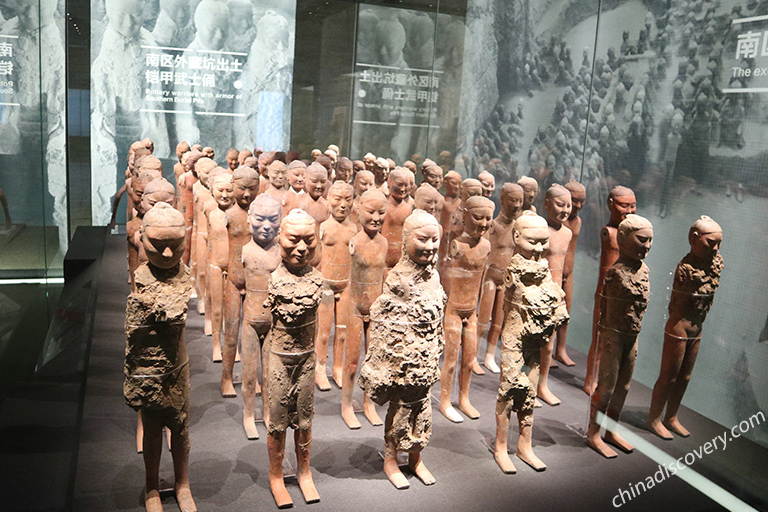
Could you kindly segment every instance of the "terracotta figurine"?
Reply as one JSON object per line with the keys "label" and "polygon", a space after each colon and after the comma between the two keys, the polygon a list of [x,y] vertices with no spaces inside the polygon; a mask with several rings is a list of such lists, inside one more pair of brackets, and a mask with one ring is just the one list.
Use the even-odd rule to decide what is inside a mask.
{"label": "terracotta figurine", "polygon": [[482,196],[488,198],[492,196],[495,189],[495,178],[490,172],[486,171],[482,171],[478,176],[478,181],[480,181],[483,189]]}
{"label": "terracotta figurine", "polygon": [[425,182],[417,189],[414,198],[414,209],[420,209],[426,211],[435,217],[439,222],[441,219],[442,211],[445,203],[443,196],[431,185]]}
{"label": "terracotta figurine", "polygon": [[447,229],[444,231],[444,235],[441,243],[446,246],[445,251],[445,258],[441,264],[441,284],[448,295],[450,295],[450,269],[452,258],[450,251],[450,246],[451,242],[460,236],[464,230],[464,210],[463,205],[470,197],[477,196],[482,196],[482,186],[478,179],[469,178],[462,181],[460,195],[461,201],[458,207],[453,210]]}
{"label": "terracotta figurine", "polygon": [[536,213],[536,208],[533,204],[538,194],[538,183],[534,177],[524,176],[518,180],[518,184],[523,188],[525,192],[523,210],[530,210]]}
{"label": "terracotta figurine", "polygon": [[400,258],[402,249],[402,231],[405,220],[411,213],[413,209],[413,202],[409,195],[410,190],[414,180],[413,175],[408,169],[401,167],[396,167],[389,173],[388,182],[389,196],[388,200],[387,213],[381,232],[388,242],[388,247],[386,259],[388,268],[393,268]]}

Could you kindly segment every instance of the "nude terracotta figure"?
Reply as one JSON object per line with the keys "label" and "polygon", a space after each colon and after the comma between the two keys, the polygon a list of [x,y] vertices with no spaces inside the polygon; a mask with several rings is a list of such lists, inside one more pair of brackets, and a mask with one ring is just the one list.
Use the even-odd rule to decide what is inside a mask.
{"label": "nude terracotta figure", "polygon": [[425,182],[417,189],[414,198],[414,209],[420,209],[426,211],[435,217],[440,222],[445,200],[441,194],[431,185]]}
{"label": "nude terracotta figure", "polygon": [[191,292],[188,268],[180,261],[184,250],[185,228],[183,216],[168,204],[159,201],[145,216],[141,232],[142,241],[148,260],[136,269],[136,290],[129,295],[126,308],[126,354],[124,370],[124,395],[127,405],[140,413],[143,420],[143,454],[145,469],[145,484],[144,499],[147,512],[161,512],[159,467],[163,444],[162,429],[166,426],[171,433],[171,451],[174,469],[176,498],[182,511],[193,512],[196,507],[190,491],[188,475],[189,435],[189,376],[188,359],[184,336],[188,300]]}
{"label": "nude terracotta figure", "polygon": [[327,352],[332,328],[335,326],[333,348],[333,362],[332,377],[337,386],[341,389],[345,341],[347,336],[347,319],[349,311],[350,279],[350,263],[349,243],[359,229],[349,218],[355,193],[351,185],[343,181],[336,181],[330,188],[327,200],[332,215],[320,225],[320,242],[322,249],[322,258],[319,269],[324,277],[323,297],[318,310],[318,336],[316,342],[317,365],[315,375],[316,384],[320,390],[326,391],[331,388],[326,373]]}
{"label": "nude terracotta figure", "polygon": [[[193,277],[197,288],[197,309],[199,314],[206,314],[206,294],[207,248],[207,235],[208,223],[203,211],[205,203],[212,199],[208,186],[209,172],[216,167],[216,163],[208,157],[201,157],[197,162],[194,167],[198,180],[193,186],[193,233],[194,245],[191,256]],[[207,336],[212,332],[209,315],[205,317],[204,331]]]}
{"label": "nude terracotta figure", "polygon": [[450,224],[453,213],[461,204],[461,198],[460,198],[462,179],[460,174],[455,171],[450,171],[445,174],[444,181],[445,190],[443,212],[442,210],[440,222],[444,235],[441,240],[441,245],[439,253],[439,271],[441,278],[441,283],[445,283],[444,274],[448,264],[448,246],[445,240],[445,235],[450,228]]}
{"label": "nude terracotta figure", "polygon": [[435,189],[439,191],[443,184],[444,179],[443,172],[442,168],[433,162],[431,163],[433,164],[426,167],[422,166],[423,183],[427,183],[434,187]]}
{"label": "nude terracotta figure", "polygon": [[388,176],[390,172],[395,167],[390,167],[389,162],[384,158],[381,157],[376,159],[373,163],[371,171],[374,175],[375,188],[376,188],[386,195],[389,195],[388,180]]}
{"label": "nude terracotta figure", "polygon": [[366,191],[374,187],[374,177],[372,173],[365,170],[363,170],[356,172],[353,183],[355,193],[355,197],[352,209],[351,219],[359,228],[360,222],[357,213],[362,195]]}
{"label": "nude terracotta figure", "polygon": [[441,287],[435,267],[438,256],[440,226],[434,216],[416,209],[406,221],[403,228],[404,245],[401,260],[388,274],[382,293],[373,304],[370,310],[371,323],[369,348],[358,382],[364,392],[380,405],[389,402],[385,423],[385,448],[384,473],[393,485],[400,490],[410,486],[397,464],[397,452],[409,453],[409,468],[426,485],[435,484],[435,479],[423,463],[421,455],[431,436],[432,417],[430,389],[440,379],[439,358],[443,348],[443,319],[446,297]]}
{"label": "nude terracotta figure", "polygon": [[525,192],[523,210],[530,210],[536,213],[536,208],[533,204],[538,194],[538,183],[534,177],[524,176],[518,180],[518,184],[523,188]]}
{"label": "nude terracotta figure", "polygon": [[138,253],[139,249],[138,244],[140,240],[138,236],[142,223],[142,220],[145,212],[140,206],[144,192],[146,186],[153,180],[160,177],[160,174],[150,171],[146,171],[133,178],[130,190],[131,201],[135,208],[136,216],[126,223],[126,237],[128,244],[128,256],[129,278],[132,289],[135,289],[134,282],[134,277],[135,271],[139,264],[139,260]]}
{"label": "nude terracotta figure", "polygon": [[246,281],[242,261],[242,247],[251,240],[248,218],[248,211],[258,192],[259,182],[258,173],[252,168],[241,166],[236,169],[232,177],[233,183],[233,206],[225,210],[228,241],[228,260],[226,278],[223,286],[224,320],[224,343],[222,347],[222,366],[221,389],[222,395],[226,397],[235,396],[233,381],[233,369],[237,353],[238,338],[241,331],[242,307],[246,291]]}
{"label": "nude terracotta figure", "polygon": [[300,160],[293,160],[287,167],[287,177],[289,185],[287,195],[301,195],[306,193],[304,189],[305,185],[305,177],[307,166]]}
{"label": "nude terracotta figure", "polygon": [[606,458],[616,458],[616,453],[606,442],[627,453],[633,451],[632,445],[625,440],[610,426],[603,437],[599,437],[603,414],[614,422],[618,423],[629,388],[637,356],[637,339],[650,294],[649,269],[642,260],[646,257],[653,241],[653,227],[647,219],[630,213],[619,224],[617,230],[617,240],[620,256],[606,273],[601,298],[599,364],[597,388],[591,398],[589,424],[587,434],[587,444]]}
{"label": "nude terracotta figure", "polygon": [[[563,283],[563,271],[568,250],[573,234],[564,224],[570,215],[572,208],[570,192],[565,187],[555,184],[546,191],[544,206],[549,232],[549,248],[545,251],[544,256],[548,262],[552,280],[561,288]],[[552,356],[554,340],[554,335],[551,340],[542,348],[537,396],[546,403],[553,406],[560,405],[560,400],[551,391],[548,386],[548,379]]]}
{"label": "nude terracotta figure", "polygon": [[343,181],[347,183],[352,183],[353,171],[353,165],[351,160],[345,157],[338,158],[336,165],[336,181]]}
{"label": "nude terracotta figure", "polygon": [[260,188],[259,193],[265,192],[269,187],[268,172],[268,168],[270,164],[274,161],[274,152],[262,152],[257,158],[257,162],[258,170],[262,179],[260,184]]}
{"label": "nude terracotta figure", "polygon": [[[578,214],[586,202],[586,189],[582,184],[574,180],[570,180],[565,186],[571,194],[571,200],[572,208],[569,217],[562,223],[573,233],[567,252],[563,268],[562,287],[566,295],[566,303],[567,309],[570,315],[573,293],[573,276],[576,246],[581,229],[582,221]],[[557,332],[555,348],[552,357],[566,366],[575,366],[573,360],[567,355],[566,347],[568,324],[564,324]]]}
{"label": "nude terracotta figure", "polygon": [[[352,399],[355,379],[364,342],[368,338],[370,326],[370,309],[373,303],[381,293],[386,267],[387,240],[380,233],[387,211],[387,198],[379,190],[367,190],[361,194],[357,207],[361,230],[349,241],[350,267],[350,282],[349,313],[347,319],[347,337],[345,347],[342,380],[342,417],[349,428],[358,429],[361,425],[355,416]],[[366,393],[364,397],[363,408],[364,414],[371,424],[379,425],[383,424],[370,398]]]}
{"label": "nude terracotta figure", "polygon": [[227,165],[230,171],[233,172],[238,168],[238,162],[239,152],[236,148],[232,147],[227,151],[226,155],[226,159]]}
{"label": "nude terracotta figure", "polygon": [[[330,213],[327,201],[323,196],[328,178],[327,170],[321,165],[314,163],[307,168],[305,180],[305,194],[297,197],[287,197],[283,205],[283,213],[285,217],[291,210],[299,208],[310,214],[319,226],[330,217]],[[320,261],[320,250],[316,250],[313,262],[313,266],[317,266]]]}
{"label": "nude terracotta figure", "polygon": [[261,391],[265,426],[268,425],[268,410],[267,385],[260,386],[258,378],[258,365],[260,357],[262,362],[262,383],[268,374],[266,364],[269,353],[269,347],[265,342],[271,326],[271,312],[265,305],[269,280],[272,272],[277,268],[281,260],[279,245],[276,238],[282,215],[281,205],[271,197],[263,194],[256,197],[249,208],[248,217],[251,239],[242,249],[242,264],[244,269],[246,293],[243,306],[242,345],[243,380],[242,388],[243,402],[243,425],[248,439],[258,439],[259,435],[255,425],[255,405],[256,395]]}
{"label": "nude terracotta figure", "polygon": [[600,332],[598,328],[602,300],[603,284],[607,270],[619,259],[619,248],[617,240],[617,228],[620,222],[625,219],[628,214],[634,214],[636,210],[636,201],[634,193],[631,189],[621,186],[612,188],[608,198],[607,203],[610,214],[609,222],[601,231],[600,237],[601,243],[601,253],[598,280],[596,289],[593,316],[592,341],[589,349],[585,381],[583,390],[589,395],[593,394],[597,383],[596,379],[599,362],[599,338]]}
{"label": "nude terracotta figure", "polygon": [[452,259],[450,272],[451,288],[445,312],[445,352],[441,375],[440,412],[452,421],[458,423],[464,420],[451,404],[451,391],[453,383],[454,372],[461,352],[461,363],[459,369],[459,387],[458,408],[471,419],[478,419],[479,413],[469,400],[469,389],[473,363],[476,359],[477,349],[477,305],[486,261],[491,250],[491,243],[484,236],[493,220],[494,204],[489,199],[481,196],[472,196],[462,206],[464,213],[464,232],[451,243],[450,251]]}
{"label": "nude terracotta figure", "polygon": [[285,187],[287,180],[287,168],[285,164],[279,160],[275,160],[268,166],[267,173],[269,182],[269,186],[263,193],[271,196],[281,204],[283,205],[287,191]]}
{"label": "nude terracotta figure", "polygon": [[[196,236],[193,241],[194,205],[194,197],[193,192],[194,186],[198,181],[198,179],[195,167],[198,161],[203,157],[201,151],[191,150],[186,156],[185,171],[179,178],[179,208],[186,221],[187,231],[183,261],[188,265],[192,263],[191,253],[196,243]],[[196,265],[191,270],[194,288],[194,278],[196,270]]]}
{"label": "nude terracotta figure", "polygon": [[489,198],[493,195],[495,188],[495,178],[490,172],[486,171],[482,171],[478,176],[478,181],[480,181],[483,189],[482,193],[483,197]]}
{"label": "nude terracotta figure", "polygon": [[182,141],[176,145],[176,154],[178,161],[174,166],[174,175],[176,180],[177,188],[179,185],[179,180],[180,178],[186,170],[186,166],[184,160],[186,154],[190,152],[190,146],[186,141]]}
{"label": "nude terracotta figure", "polygon": [[507,441],[511,412],[516,413],[519,431],[516,456],[539,472],[545,470],[546,466],[532,451],[533,412],[537,389],[541,349],[560,325],[568,321],[563,290],[552,280],[547,261],[542,257],[549,244],[549,231],[546,220],[530,211],[526,211],[513,223],[513,234],[516,250],[505,273],[504,320],[501,336],[502,342],[500,384],[496,406],[496,438],[494,448],[494,458],[504,473],[515,473],[516,469],[507,452]]}
{"label": "nude terracotta figure", "polygon": [[452,257],[450,250],[450,243],[461,235],[464,230],[464,210],[463,205],[470,197],[477,196],[482,196],[482,185],[477,179],[469,178],[461,182],[460,205],[453,210],[448,226],[444,233],[441,243],[447,245],[445,249],[445,258],[441,264],[441,284],[448,295],[450,295],[451,282],[450,281],[450,272]]}
{"label": "nude terracotta figure", "polygon": [[396,167],[389,173],[388,182],[389,196],[388,200],[387,213],[381,232],[388,242],[388,247],[386,259],[387,267],[392,268],[400,259],[402,248],[402,231],[405,220],[411,213],[413,209],[413,202],[409,195],[414,176],[408,169],[401,167]]}
{"label": "nude terracotta figure", "polygon": [[[227,280],[229,260],[229,239],[227,227],[227,216],[226,211],[234,205],[234,184],[232,175],[225,171],[214,175],[210,179],[210,189],[217,207],[208,213],[208,263],[207,272],[208,294],[211,314],[212,330],[213,360],[218,361],[222,360],[221,334],[223,329],[224,287]],[[224,397],[235,397],[234,389],[223,385],[221,390]]]}
{"label": "nude terracotta figure", "polygon": [[238,167],[244,166],[246,161],[249,157],[253,157],[253,153],[249,150],[247,149],[243,149],[238,153],[238,157],[237,159],[238,163]]}
{"label": "nude terracotta figure", "polygon": [[[701,216],[692,226],[689,231],[690,252],[683,258],[676,268],[668,311],[669,315],[664,332],[664,345],[660,373],[653,390],[653,396],[647,420],[648,429],[664,439],[673,439],[671,431],[685,438],[691,434],[678,420],[678,410],[690,379],[699,349],[703,323],[713,303],[724,265],[723,259],[719,251],[723,236],[722,227],[708,216]],[[666,412],[662,423],[662,414],[666,405]]]}
{"label": "nude terracotta figure", "polygon": [[[487,345],[483,361],[483,365],[493,373],[499,373],[500,369],[495,360],[495,354],[504,316],[503,310],[504,302],[504,274],[514,252],[513,223],[522,213],[522,209],[524,192],[521,186],[515,183],[505,183],[502,187],[500,194],[501,209],[499,214],[491,224],[486,235],[491,245],[491,251],[487,260],[478,309],[478,341],[488,330]],[[473,370],[480,375],[485,373],[479,366]]]}
{"label": "nude terracotta figure", "polygon": [[365,170],[366,170],[373,173],[374,171],[374,164],[376,160],[376,156],[371,153],[366,153],[363,158],[363,162],[365,166]]}
{"label": "nude terracotta figure", "polygon": [[271,275],[265,304],[272,312],[272,324],[267,343],[269,347],[267,384],[269,405],[268,430],[269,478],[271,490],[278,508],[292,507],[292,501],[283,481],[282,463],[285,453],[286,430],[290,427],[296,429],[294,438],[297,461],[297,479],[306,503],[314,503],[320,499],[314,484],[310,467],[310,454],[312,439],[312,420],[314,413],[314,392],[316,315],[322,292],[323,276],[310,264],[318,243],[318,227],[312,216],[301,210],[294,210],[281,220],[278,236],[282,261]]}

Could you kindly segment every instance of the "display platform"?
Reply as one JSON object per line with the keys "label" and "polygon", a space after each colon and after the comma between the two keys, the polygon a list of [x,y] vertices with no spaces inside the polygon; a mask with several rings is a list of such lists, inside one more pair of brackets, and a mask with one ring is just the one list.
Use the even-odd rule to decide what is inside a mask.
{"label": "display platform", "polygon": [[[340,417],[340,390],[334,386],[329,392],[316,391],[311,466],[321,502],[307,506],[294,480],[287,486],[294,500],[294,508],[319,512],[416,510],[423,511],[489,511],[616,510],[614,499],[620,491],[655,474],[659,466],[639,449],[609,461],[588,448],[574,429],[586,421],[588,401],[581,389],[586,357],[570,348],[577,367],[552,369],[551,389],[564,403],[535,410],[534,451],[549,467],[539,474],[514,456],[517,474],[505,475],[499,469],[485,443],[495,434],[494,412],[498,375],[473,376],[470,396],[482,417],[454,425],[440,414],[433,400],[433,436],[422,457],[438,482],[428,488],[407,472],[410,489],[399,491],[390,484],[382,470],[383,427],[372,427],[360,414],[362,429],[349,431]],[[143,459],[135,450],[136,414],[124,404],[122,396],[125,300],[128,294],[125,236],[107,235],[85,396],[74,497],[74,511],[143,511]],[[259,423],[260,440],[247,441],[241,425],[242,397],[222,399],[219,389],[221,365],[211,362],[211,338],[202,335],[203,318],[196,313],[193,300],[186,331],[191,373],[191,448],[189,468],[192,492],[199,510],[277,510],[268,487],[266,429]],[[768,504],[749,490],[768,487],[767,472],[744,469],[765,467],[768,451],[743,438],[696,460],[691,469],[700,475],[703,487],[710,491],[718,488],[759,510],[768,510]],[[723,427],[683,407],[679,417],[694,435],[665,442],[643,429],[651,390],[633,381],[621,423],[640,439],[678,459],[727,430]],[[620,505],[620,510],[689,510],[698,511],[723,510],[723,506],[677,477],[671,477]],[[171,453],[164,450],[160,476],[172,484]],[[171,494],[163,502],[166,511],[179,510]],[[510,428],[510,449],[515,450],[516,428]],[[289,440],[286,461],[296,460]]]}

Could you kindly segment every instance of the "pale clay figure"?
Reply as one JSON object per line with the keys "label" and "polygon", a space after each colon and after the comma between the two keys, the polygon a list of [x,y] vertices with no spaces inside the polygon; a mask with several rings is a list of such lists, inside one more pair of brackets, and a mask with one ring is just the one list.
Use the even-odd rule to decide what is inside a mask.
{"label": "pale clay figure", "polygon": [[[327,170],[321,165],[314,163],[307,168],[305,180],[305,194],[297,197],[289,198],[283,203],[283,216],[285,217],[292,210],[298,208],[303,210],[313,217],[318,227],[330,217],[330,212],[327,201],[323,196],[328,178]],[[321,251],[319,247],[314,253],[312,265],[317,268],[321,260]]]}
{"label": "pale clay figure", "polygon": [[416,191],[414,198],[414,209],[420,209],[426,211],[435,217],[439,222],[441,219],[442,212],[445,202],[443,197],[433,186],[428,183],[423,183]]}
{"label": "pale clay figure", "polygon": [[282,205],[284,203],[287,191],[285,187],[287,179],[287,168],[285,164],[278,160],[274,160],[268,167],[267,171],[269,186],[264,193],[272,197]]}
{"label": "pale clay figure", "polygon": [[482,196],[482,185],[478,180],[471,178],[467,178],[461,183],[460,202],[459,206],[454,209],[450,218],[447,229],[445,229],[443,238],[441,242],[445,246],[445,258],[441,263],[441,284],[448,295],[450,295],[451,284],[450,277],[450,272],[452,257],[450,250],[450,246],[451,242],[460,236],[464,230],[464,209],[463,205],[470,197],[477,196]]}
{"label": "pale clay figure", "polygon": [[407,168],[397,167],[389,173],[388,182],[389,196],[388,200],[387,213],[381,232],[388,242],[388,247],[386,260],[388,268],[393,268],[400,258],[402,249],[402,231],[405,220],[411,213],[413,209],[413,201],[410,197],[409,193],[414,181],[413,174]]}
{"label": "pale clay figure", "polygon": [[441,278],[441,283],[445,283],[444,272],[448,264],[449,259],[447,243],[445,241],[445,235],[450,228],[451,219],[454,211],[460,206],[461,202],[460,196],[462,180],[460,174],[455,171],[450,171],[445,174],[444,181],[445,190],[443,210],[442,210],[440,222],[443,232],[443,236],[441,240],[441,246],[439,252],[439,271]]}
{"label": "pale clay figure", "polygon": [[443,346],[443,318],[446,299],[435,270],[438,256],[440,225],[432,215],[416,209],[403,224],[404,245],[401,258],[397,265],[389,271],[382,293],[373,304],[370,310],[371,325],[369,350],[360,372],[359,385],[379,405],[389,402],[385,423],[385,447],[384,472],[392,484],[399,489],[407,488],[409,483],[398,467],[397,452],[409,453],[409,467],[426,486],[436,481],[422,461],[421,454],[431,435],[432,417],[430,388],[440,379],[439,359]]}
{"label": "pale clay figure", "polygon": [[[204,203],[212,198],[208,186],[209,172],[216,167],[216,163],[208,157],[201,157],[194,166],[198,181],[192,186],[193,204],[193,229],[192,233],[193,247],[191,251],[192,273],[197,289],[197,309],[199,314],[205,314],[206,296],[206,281],[205,276],[207,264],[206,260],[207,254],[207,221],[203,212]],[[206,316],[204,329],[206,336],[211,334],[210,319]]]}
{"label": "pale clay figure", "polygon": [[538,195],[538,183],[534,177],[524,176],[518,180],[518,184],[523,188],[525,192],[523,210],[530,210],[536,213],[536,208],[533,204]]}
{"label": "pale clay figure", "polygon": [[493,195],[495,188],[495,178],[490,172],[486,171],[482,171],[478,176],[478,181],[480,181],[483,189],[482,193],[483,197],[489,198]]}

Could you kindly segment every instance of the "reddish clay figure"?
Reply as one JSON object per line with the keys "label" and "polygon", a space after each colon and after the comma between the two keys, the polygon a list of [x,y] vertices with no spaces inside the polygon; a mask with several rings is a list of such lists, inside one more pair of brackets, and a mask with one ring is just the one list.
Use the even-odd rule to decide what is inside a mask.
{"label": "reddish clay figure", "polygon": [[268,166],[267,173],[269,182],[269,186],[263,193],[271,196],[281,204],[284,204],[285,197],[287,192],[285,186],[287,182],[287,168],[285,164],[279,160],[275,160]]}
{"label": "reddish clay figure", "polygon": [[484,237],[493,219],[494,203],[483,196],[472,196],[462,205],[464,212],[463,233],[451,243],[452,262],[450,270],[451,290],[445,312],[445,345],[444,360],[441,373],[440,411],[450,420],[457,423],[464,420],[451,404],[451,394],[454,372],[461,352],[461,364],[459,368],[459,389],[458,408],[471,419],[479,418],[479,413],[469,402],[469,389],[473,362],[476,358],[477,350],[477,306],[483,274],[487,258],[491,250],[491,243]]}
{"label": "reddish clay figure", "polygon": [[[307,167],[301,160],[293,160],[287,167],[287,178],[289,186],[287,193],[288,196],[301,195],[306,193],[304,189],[305,187],[305,178]],[[285,201],[290,201],[287,197]]]}
{"label": "reddish clay figure", "polygon": [[[669,314],[664,333],[664,345],[660,373],[653,390],[653,396],[647,421],[648,429],[664,439],[673,439],[671,431],[685,438],[691,434],[678,420],[678,410],[690,379],[699,349],[703,323],[713,303],[724,265],[719,249],[723,239],[722,227],[708,216],[701,216],[689,230],[690,251],[677,266],[669,306]],[[666,405],[666,412],[662,423],[662,414]]]}
{"label": "reddish clay figure", "polygon": [[449,261],[448,246],[446,240],[446,235],[450,228],[450,224],[453,213],[461,204],[461,198],[460,198],[462,179],[460,174],[455,171],[450,171],[445,174],[444,183],[445,187],[444,206],[441,215],[440,223],[442,228],[443,235],[441,238],[441,244],[439,254],[439,271],[442,283],[446,282],[444,274]]}
{"label": "reddish clay figure", "polygon": [[478,181],[480,181],[483,189],[482,193],[483,197],[489,198],[493,195],[495,188],[495,178],[490,172],[486,171],[482,171],[478,176]]}
{"label": "reddish clay figure", "polygon": [[634,214],[636,210],[636,200],[634,192],[630,189],[622,186],[612,188],[608,198],[607,203],[610,214],[609,222],[601,231],[600,237],[601,241],[601,253],[598,280],[595,295],[593,317],[592,340],[588,354],[586,375],[583,389],[587,394],[592,395],[597,384],[596,380],[599,363],[599,338],[600,332],[598,328],[604,281],[606,273],[619,257],[619,248],[617,240],[617,228],[620,222],[625,219],[628,214]]}
{"label": "reddish clay figure", "polygon": [[[495,361],[495,354],[499,336],[502,328],[504,299],[504,273],[508,266],[514,252],[513,223],[522,213],[523,197],[524,193],[522,187],[515,183],[505,183],[502,187],[500,194],[501,211],[491,224],[486,235],[491,245],[491,251],[487,260],[478,309],[478,339],[479,341],[488,329],[487,346],[483,365],[493,373],[499,373],[500,369]],[[477,365],[476,373],[485,374]]]}
{"label": "reddish clay figure", "polygon": [[[571,200],[572,208],[569,217],[562,223],[573,233],[567,252],[563,268],[562,287],[565,293],[566,306],[570,315],[573,293],[573,276],[576,247],[582,224],[581,219],[578,215],[586,200],[586,188],[575,180],[571,180],[564,186],[571,194]],[[556,343],[552,357],[567,367],[576,365],[566,353],[566,347],[568,324],[564,324],[557,332]]]}
{"label": "reddish clay figure", "polygon": [[[328,178],[327,170],[321,164],[313,163],[307,168],[305,180],[305,194],[297,197],[287,198],[283,205],[283,215],[285,216],[293,209],[302,209],[315,219],[318,226],[328,219],[330,215],[328,204],[326,200],[323,196]],[[320,251],[316,249],[313,266],[319,265],[320,260]]]}
{"label": "reddish clay figure", "polygon": [[525,193],[524,199],[523,210],[530,210],[536,213],[536,208],[533,204],[538,194],[538,183],[534,177],[524,176],[518,180],[518,184],[522,187]]}
{"label": "reddish clay figure", "polygon": [[[572,208],[570,192],[566,188],[559,185],[554,185],[547,190],[545,198],[544,205],[549,232],[549,247],[544,254],[549,266],[551,278],[556,285],[561,286],[563,281],[563,271],[568,250],[573,234],[564,224],[570,215]],[[553,406],[560,404],[560,400],[551,392],[548,386],[548,379],[553,349],[554,336],[542,348],[540,362],[540,371],[537,392],[537,396],[546,403]]]}
{"label": "reddish clay figure", "polygon": [[[208,186],[209,172],[216,167],[216,162],[206,157],[201,157],[194,166],[199,181],[193,185],[193,205],[194,209],[193,228],[193,238],[195,242],[192,261],[193,275],[197,289],[197,309],[199,314],[206,314],[206,295],[207,247],[207,219],[203,212],[205,203],[212,199]],[[204,331],[207,336],[212,332],[209,315],[205,317]]]}
{"label": "reddish clay figure", "polygon": [[428,160],[424,163],[431,162],[431,165],[424,167],[423,165],[421,170],[423,177],[423,183],[427,183],[439,191],[443,184],[444,179],[443,172],[442,168],[430,160]]}
{"label": "reddish clay figure", "polygon": [[464,203],[471,197],[478,196],[482,196],[482,185],[477,179],[468,178],[463,181],[461,185],[461,201],[460,206],[454,209],[450,218],[448,228],[444,232],[442,243],[447,243],[446,254],[444,262],[444,268],[441,275],[441,284],[446,292],[450,297],[450,290],[451,286],[450,277],[450,272],[452,257],[450,250],[450,243],[464,233]]}
{"label": "reddish clay figure", "polygon": [[178,143],[176,149],[176,154],[178,161],[174,166],[174,175],[176,180],[177,188],[179,187],[179,181],[184,172],[186,172],[186,167],[184,159],[186,154],[190,152],[190,145],[185,141],[181,141],[183,142]]}
{"label": "reddish clay figure", "polygon": [[[224,286],[227,280],[229,260],[229,240],[227,228],[227,216],[226,211],[234,205],[234,184],[232,175],[225,171],[213,175],[210,179],[210,187],[216,207],[208,213],[208,269],[207,273],[208,293],[211,316],[212,328],[213,361],[222,361],[221,335],[223,327]],[[234,389],[224,385],[221,390],[224,397],[235,397]]]}
{"label": "reddish clay figure", "polygon": [[265,342],[271,326],[271,312],[265,305],[269,280],[272,272],[277,268],[281,260],[279,247],[276,237],[281,218],[282,206],[269,196],[261,194],[250,204],[248,217],[251,239],[242,249],[242,263],[244,270],[246,291],[243,306],[242,345],[243,379],[242,391],[243,399],[243,425],[248,439],[258,439],[259,435],[255,425],[255,405],[256,395],[261,391],[265,426],[268,425],[268,408],[267,386],[260,386],[258,379],[258,365],[260,357],[262,362],[262,380],[268,375],[266,364],[268,359],[269,347]]}
{"label": "reddish clay figure", "polygon": [[[361,351],[368,334],[370,326],[370,308],[377,297],[381,294],[385,271],[388,242],[380,233],[387,211],[387,198],[380,191],[371,189],[362,193],[356,207],[361,229],[349,242],[350,263],[351,263],[349,313],[347,319],[347,335],[342,380],[342,417],[349,428],[354,429],[360,428],[360,423],[355,416],[352,401],[355,378],[358,369]],[[363,406],[364,414],[371,424],[379,425],[383,424],[370,398],[365,394]],[[361,170],[357,175],[370,172]]]}
{"label": "reddish clay figure", "polygon": [[[179,208],[186,221],[187,231],[183,261],[188,265],[195,261],[192,257],[192,251],[195,247],[196,243],[196,235],[193,240],[194,231],[193,227],[194,221],[194,199],[193,192],[194,186],[198,181],[195,166],[202,156],[202,152],[191,150],[186,156],[185,171],[179,178]],[[193,294],[194,292],[194,279],[196,271],[196,263],[191,270],[191,274],[193,281]]]}
{"label": "reddish clay figure", "polygon": [[434,216],[439,222],[441,219],[442,212],[444,205],[444,198],[433,186],[428,183],[423,183],[416,191],[414,198],[414,209],[421,209]]}
{"label": "reddish clay figure", "polygon": [[349,243],[359,229],[349,218],[355,193],[351,185],[343,181],[336,181],[330,188],[327,199],[330,209],[331,216],[320,225],[320,241],[323,256],[319,267],[324,277],[323,297],[318,310],[318,334],[316,346],[317,365],[315,375],[316,383],[319,389],[325,391],[331,389],[326,374],[327,355],[331,332],[335,322],[333,349],[333,364],[332,377],[337,386],[341,389],[345,341],[347,336],[347,319],[349,311],[349,297],[350,263]]}
{"label": "reddish clay figure", "polygon": [[[388,247],[386,259],[387,267],[392,268],[400,259],[402,248],[402,231],[405,220],[411,213],[413,209],[413,200],[408,196],[414,180],[413,174],[408,169],[401,167],[396,167],[389,173],[388,182],[389,196],[388,200],[387,213],[381,232],[388,242]],[[380,190],[380,186],[375,188]]]}
{"label": "reddish clay figure", "polygon": [[144,211],[140,206],[145,187],[154,179],[161,177],[161,174],[150,171],[145,171],[132,179],[132,185],[130,189],[131,202],[135,205],[136,216],[126,223],[126,237],[128,244],[128,262],[131,288],[135,290],[134,281],[134,273],[139,264],[138,245],[140,241],[137,235],[141,228]]}
{"label": "reddish clay figure", "polygon": [[239,152],[236,148],[232,147],[227,151],[226,156],[226,160],[228,168],[230,172],[234,172],[238,166],[238,162]]}
{"label": "reddish clay figure", "polygon": [[244,166],[245,164],[246,159],[253,157],[253,153],[250,150],[246,149],[242,149],[238,154],[238,167]]}
{"label": "reddish clay figure", "polygon": [[336,180],[345,182],[351,184],[353,175],[353,164],[351,160],[345,157],[338,158],[336,165]]}
{"label": "reddish clay figure", "polygon": [[389,173],[395,168],[390,166],[388,160],[380,157],[375,160],[371,170],[374,175],[374,187],[386,195],[389,195],[388,180]]}
{"label": "reddish clay figure", "polygon": [[362,195],[366,191],[374,187],[374,177],[371,172],[364,170],[360,170],[355,175],[353,184],[354,184],[355,199],[353,204],[352,213],[350,217],[353,222],[359,227],[360,223],[357,213]]}
{"label": "reddish clay figure", "polygon": [[[633,452],[633,446],[616,433],[616,429],[630,385],[638,351],[637,340],[650,294],[649,269],[642,260],[646,257],[653,241],[653,228],[648,219],[629,213],[619,224],[616,230],[620,256],[606,273],[602,292],[599,325],[600,330],[598,383],[590,402],[590,413],[586,444],[608,459],[616,457],[616,452],[605,443],[610,443],[626,453]],[[606,429],[605,437],[601,438],[600,432],[604,414],[612,422]]]}
{"label": "reddish clay figure", "polygon": [[269,188],[268,169],[269,165],[274,161],[274,153],[270,152],[262,152],[257,158],[257,164],[261,179],[259,192],[260,194],[264,192]]}

